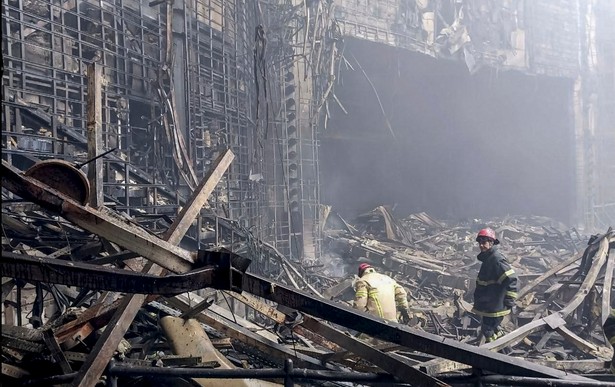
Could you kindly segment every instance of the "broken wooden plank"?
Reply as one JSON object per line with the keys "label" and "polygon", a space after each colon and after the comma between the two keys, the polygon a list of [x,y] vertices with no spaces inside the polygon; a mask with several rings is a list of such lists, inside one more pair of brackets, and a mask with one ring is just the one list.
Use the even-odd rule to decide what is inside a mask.
{"label": "broken wooden plank", "polygon": [[[194,319],[185,320],[179,317],[165,316],[160,321],[160,325],[174,354],[184,356],[197,356],[202,357],[204,361],[208,362],[215,361],[219,363],[221,369],[235,369],[236,367],[214,347],[198,321]],[[268,382],[251,380],[252,379],[238,380],[229,380],[210,378],[205,379],[195,378],[193,380],[198,384],[202,386],[223,386],[233,387],[264,386],[276,386],[276,384]]]}
{"label": "broken wooden plank", "polygon": [[530,334],[538,331],[542,329],[546,326],[548,326],[552,329],[556,329],[561,326],[564,326],[566,322],[559,313],[555,313],[543,318],[535,320],[527,324],[522,326],[500,338],[496,340],[481,346],[481,348],[485,348],[491,350],[498,351],[507,346],[513,346],[521,341]]}
{"label": "broken wooden plank", "polygon": [[579,260],[582,256],[578,255],[570,258],[562,262],[541,275],[525,286],[518,292],[518,299],[520,299],[530,292],[534,288],[544,281],[575,262]]}
{"label": "broken wooden plank", "polygon": [[557,332],[568,341],[575,345],[581,351],[591,355],[596,356],[597,355],[598,347],[587,341],[583,339],[570,330],[564,326],[561,326],[555,329]]}
{"label": "broken wooden plank", "polygon": [[610,242],[615,241],[615,234],[610,228],[609,230],[600,241],[599,249],[594,257],[593,262],[585,278],[578,291],[574,296],[559,313],[565,318],[578,307],[589,293],[599,275],[600,271],[607,259]]}

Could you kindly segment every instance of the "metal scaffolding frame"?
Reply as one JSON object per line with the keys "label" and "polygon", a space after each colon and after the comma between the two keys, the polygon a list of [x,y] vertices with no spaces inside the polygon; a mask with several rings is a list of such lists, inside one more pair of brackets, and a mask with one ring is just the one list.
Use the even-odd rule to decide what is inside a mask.
{"label": "metal scaffolding frame", "polygon": [[[104,202],[129,215],[156,214],[173,216],[189,193],[191,185],[208,171],[211,163],[224,149],[230,148],[237,157],[209,200],[212,209],[203,212],[233,220],[262,240],[269,242],[283,254],[301,258],[303,252],[292,248],[303,243],[304,218],[310,229],[317,223],[319,202],[316,127],[311,118],[314,113],[309,94],[292,106],[286,104],[286,90],[296,82],[285,78],[298,65],[288,50],[294,43],[298,48],[297,37],[287,39],[289,30],[268,29],[262,39],[262,52],[255,53],[253,46],[263,19],[280,18],[293,8],[284,2],[264,4],[265,13],[252,1],[192,0],[172,5],[160,2],[151,5],[134,0],[120,0],[113,3],[96,0],[21,2],[3,0],[3,119],[2,126],[4,158],[25,170],[37,161],[51,158],[77,162],[87,159],[86,121],[87,65],[94,61],[102,66],[102,121],[103,149],[117,149],[104,158]],[[201,217],[197,231],[187,233],[200,244],[221,244],[220,238],[211,239],[211,231],[219,232],[217,223]],[[289,118],[302,119],[295,112],[300,103],[307,107],[308,131],[292,132],[300,127]],[[295,9],[294,32],[303,29],[300,10]],[[288,204],[299,205],[299,216],[292,220]],[[295,147],[293,163],[287,158]],[[289,190],[289,178],[293,178],[293,190]]]}

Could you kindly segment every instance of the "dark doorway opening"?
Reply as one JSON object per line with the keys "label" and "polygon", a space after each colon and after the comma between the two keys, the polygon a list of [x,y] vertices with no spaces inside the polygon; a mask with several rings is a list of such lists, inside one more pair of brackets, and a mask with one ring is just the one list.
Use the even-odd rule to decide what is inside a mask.
{"label": "dark doorway opening", "polygon": [[368,42],[350,39],[346,44],[345,55],[353,69],[342,65],[335,93],[348,113],[330,103],[332,116],[322,136],[320,158],[322,203],[331,205],[344,216],[351,217],[381,204],[395,206],[396,215],[404,217],[411,213],[423,211],[445,219],[479,218],[509,215],[532,215],[547,216],[568,223],[574,213],[574,155],[571,106],[572,80],[528,75],[514,71],[501,72],[486,67],[471,75],[462,61],[448,61]]}

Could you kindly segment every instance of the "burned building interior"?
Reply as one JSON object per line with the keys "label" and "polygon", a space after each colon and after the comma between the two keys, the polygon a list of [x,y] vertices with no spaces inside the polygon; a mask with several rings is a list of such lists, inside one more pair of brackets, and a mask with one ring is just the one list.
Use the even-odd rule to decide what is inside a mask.
{"label": "burned building interior", "polygon": [[[109,386],[426,385],[615,386],[615,377],[609,371],[613,348],[602,328],[615,303],[615,34],[615,2],[609,0],[25,0],[2,0],[2,386]],[[514,312],[503,319],[504,335],[489,343],[481,339],[481,319],[472,308],[479,266],[475,236],[484,226],[494,229],[519,282]],[[407,292],[410,314],[408,323],[393,323],[353,308],[358,263],[365,263],[395,279]]]}

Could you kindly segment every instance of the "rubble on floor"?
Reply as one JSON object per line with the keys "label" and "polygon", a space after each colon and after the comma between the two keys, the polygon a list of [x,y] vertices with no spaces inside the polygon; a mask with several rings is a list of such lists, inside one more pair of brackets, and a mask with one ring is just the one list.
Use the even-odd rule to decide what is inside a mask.
{"label": "rubble on floor", "polygon": [[[222,227],[216,248],[188,250],[179,243],[194,220],[220,174],[212,174],[198,188],[175,220],[159,217],[129,218],[106,207],[91,208],[29,177],[3,161],[2,168],[3,269],[2,372],[4,385],[95,385],[104,381],[110,385],[179,385],[180,380],[192,380],[200,385],[256,385],[304,383],[310,385],[384,384],[458,385],[483,381],[504,385],[498,374],[532,379],[534,383],[561,381],[583,385],[607,385],[605,363],[613,353],[600,328],[610,309],[613,285],[615,231],[608,229],[604,234],[587,236],[541,217],[512,217],[451,223],[420,213],[399,220],[383,205],[348,223],[329,208],[323,223],[326,250],[318,264],[304,266],[279,254],[274,247],[256,239],[229,219],[217,218]],[[479,343],[478,318],[471,313],[471,296],[478,268],[474,233],[485,225],[496,229],[502,249],[520,277],[518,313],[506,322],[508,334],[489,344]],[[397,279],[408,290],[413,316],[410,326],[388,323],[352,309],[354,273],[359,262],[367,262]],[[228,163],[221,158],[211,168],[223,172]],[[358,337],[361,332],[379,340],[377,346]]]}

